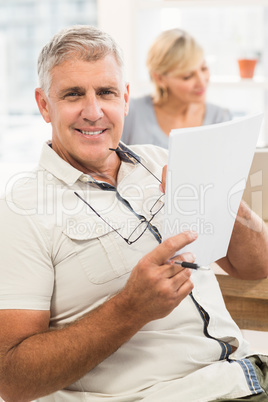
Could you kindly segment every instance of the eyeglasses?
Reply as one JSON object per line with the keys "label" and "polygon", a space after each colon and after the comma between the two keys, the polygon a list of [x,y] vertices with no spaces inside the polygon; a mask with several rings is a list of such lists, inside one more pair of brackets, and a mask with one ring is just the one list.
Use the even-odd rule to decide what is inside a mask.
{"label": "eyeglasses", "polygon": [[[164,193],[158,198],[149,211],[151,216],[152,217],[148,220],[142,215],[135,212],[127,200],[124,199],[118,192],[116,188],[115,189],[118,198],[127,208],[133,212],[135,216],[139,219],[139,223],[127,238],[126,238],[115,228],[100,215],[91,205],[76,192],[73,193],[81,200],[104,222],[124,240],[129,246],[139,240],[146,230],[149,229],[159,243],[161,242],[162,238],[160,233],[156,227],[151,224],[153,219],[160,211],[164,207],[164,203],[162,200]],[[131,153],[127,151],[120,150],[120,152],[125,153],[131,156],[149,172],[153,176],[161,183],[161,181],[138,159]],[[115,149],[110,149],[115,151]]]}
{"label": "eyeglasses", "polygon": [[104,222],[124,240],[130,245],[136,242],[143,235],[145,231],[149,228],[152,233],[159,242],[161,242],[161,235],[156,227],[152,226],[151,223],[153,219],[160,211],[163,208],[164,204],[161,200],[164,194],[160,196],[149,211],[152,217],[148,220],[143,216],[138,214],[133,210],[134,214],[139,218],[140,222],[127,238],[126,238],[120,233],[118,229],[115,228],[100,215],[91,205],[76,192],[73,193],[81,200]]}

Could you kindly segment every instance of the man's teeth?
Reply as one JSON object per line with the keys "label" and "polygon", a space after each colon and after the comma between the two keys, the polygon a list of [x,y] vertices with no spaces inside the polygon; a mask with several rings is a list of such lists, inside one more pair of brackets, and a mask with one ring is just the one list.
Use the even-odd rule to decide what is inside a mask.
{"label": "man's teeth", "polygon": [[96,135],[100,134],[105,130],[95,131],[86,131],[80,130],[81,132],[82,133],[86,135]]}

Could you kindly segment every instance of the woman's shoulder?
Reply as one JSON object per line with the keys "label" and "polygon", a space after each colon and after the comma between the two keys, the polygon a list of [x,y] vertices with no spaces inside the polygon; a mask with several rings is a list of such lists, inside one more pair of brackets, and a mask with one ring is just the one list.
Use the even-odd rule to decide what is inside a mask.
{"label": "woman's shoulder", "polygon": [[138,110],[143,111],[145,108],[145,110],[149,108],[152,109],[153,105],[152,99],[151,95],[142,95],[144,96],[134,97],[130,97],[129,104],[129,108],[133,110]]}
{"label": "woman's shoulder", "polygon": [[150,95],[144,95],[146,96],[136,97],[130,98],[129,105],[129,110],[128,115],[125,120],[132,124],[133,124],[134,120],[138,124],[139,124],[145,121],[147,122],[150,121],[150,125],[154,120],[154,111],[153,106],[152,99]]}
{"label": "woman's shoulder", "polygon": [[148,95],[136,96],[131,96],[129,102],[134,105],[151,105],[153,104],[151,95],[147,94]]}
{"label": "woman's shoulder", "polygon": [[206,103],[206,112],[204,121],[204,125],[207,124],[211,124],[218,123],[231,120],[232,116],[230,110],[227,108],[222,107],[212,103]]}
{"label": "woman's shoulder", "polygon": [[131,98],[130,99],[128,115],[125,118],[122,137],[123,142],[129,145],[132,144],[153,143],[152,136],[155,130],[155,125],[156,125],[153,108],[151,96],[150,95],[146,95],[141,97]]}

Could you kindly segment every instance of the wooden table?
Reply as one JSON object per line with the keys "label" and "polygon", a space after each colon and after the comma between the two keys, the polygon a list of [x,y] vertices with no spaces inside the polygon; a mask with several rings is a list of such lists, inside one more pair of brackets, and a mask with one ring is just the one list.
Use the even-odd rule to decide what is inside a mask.
{"label": "wooden table", "polygon": [[[226,306],[232,317],[237,324],[242,329],[248,329],[253,330],[268,331],[268,278],[259,280],[244,280],[235,278],[228,275],[223,271],[216,268],[216,276],[221,288],[222,293],[225,301]],[[268,226],[268,222],[264,223]]]}
{"label": "wooden table", "polygon": [[243,280],[231,277],[230,275],[216,274],[217,279],[220,285],[226,306],[232,317],[237,324],[242,329],[248,329],[253,330],[268,331],[268,278],[259,280]]}

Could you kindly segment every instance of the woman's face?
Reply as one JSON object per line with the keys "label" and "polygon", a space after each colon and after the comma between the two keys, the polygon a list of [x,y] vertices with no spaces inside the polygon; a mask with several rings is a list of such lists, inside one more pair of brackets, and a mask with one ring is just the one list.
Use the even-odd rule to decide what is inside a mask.
{"label": "woman's face", "polygon": [[180,73],[176,74],[174,71],[162,76],[161,78],[162,84],[168,91],[168,102],[173,100],[176,102],[178,101],[182,103],[189,104],[187,103],[205,102],[206,91],[209,79],[209,71],[207,65],[203,59],[195,68],[186,72],[182,74]]}

